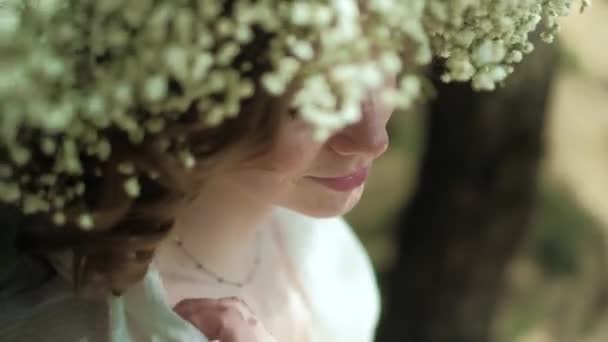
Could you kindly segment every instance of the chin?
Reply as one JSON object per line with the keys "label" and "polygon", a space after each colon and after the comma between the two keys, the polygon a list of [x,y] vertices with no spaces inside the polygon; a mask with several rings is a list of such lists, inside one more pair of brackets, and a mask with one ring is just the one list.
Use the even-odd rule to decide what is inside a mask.
{"label": "chin", "polygon": [[348,192],[337,192],[332,190],[324,189],[322,191],[312,194],[307,194],[306,199],[295,200],[284,206],[289,209],[311,217],[320,218],[330,218],[344,215],[353,209],[358,203],[364,190],[364,184],[356,189]]}

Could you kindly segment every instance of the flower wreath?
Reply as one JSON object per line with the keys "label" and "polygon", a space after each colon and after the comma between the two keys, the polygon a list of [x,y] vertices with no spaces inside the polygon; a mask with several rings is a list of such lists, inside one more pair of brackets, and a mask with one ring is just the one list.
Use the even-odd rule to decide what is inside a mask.
{"label": "flower wreath", "polygon": [[[81,199],[87,188],[79,178],[83,174],[82,158],[94,159],[101,165],[113,151],[106,133],[110,127],[125,133],[133,145],[139,144],[149,135],[158,133],[195,103],[202,122],[211,127],[239,114],[241,102],[254,94],[254,82],[246,73],[251,64],[245,61],[236,68],[234,62],[241,50],[260,32],[269,34],[268,51],[264,54],[271,69],[259,78],[266,91],[278,97],[296,77],[301,85],[293,97],[292,105],[314,129],[316,139],[323,139],[359,118],[361,99],[370,89],[378,87],[387,73],[398,75],[397,89],[383,89],[382,98],[400,108],[407,108],[421,95],[423,80],[416,66],[428,64],[434,55],[446,60],[443,81],[470,81],[476,90],[492,90],[513,71],[513,66],[534,49],[527,36],[542,22],[544,27],[541,37],[550,43],[559,28],[558,17],[567,15],[575,3],[570,0],[233,0],[228,12],[223,1],[183,0],[38,0],[0,0],[0,152],[6,156],[0,164],[0,201],[15,204],[26,214],[48,212],[58,226],[65,222],[64,207]],[[125,191],[132,196],[138,196],[139,182],[134,175],[125,181]],[[177,152],[185,167],[192,167],[195,159],[186,148]],[[85,209],[80,216],[80,226],[86,230],[94,225]],[[177,83],[183,91],[170,92],[169,82]],[[588,0],[580,0],[581,10],[590,5]],[[132,165],[121,165],[127,175]],[[178,145],[180,141],[167,141],[167,146]]]}

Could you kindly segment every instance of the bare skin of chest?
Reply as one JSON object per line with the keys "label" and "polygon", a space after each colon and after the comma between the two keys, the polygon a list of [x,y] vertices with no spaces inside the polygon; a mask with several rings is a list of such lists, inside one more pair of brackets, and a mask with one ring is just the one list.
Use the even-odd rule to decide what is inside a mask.
{"label": "bare skin of chest", "polygon": [[179,275],[169,270],[162,270],[162,262],[159,266],[167,296],[167,302],[172,308],[181,301],[188,298],[220,298],[237,297],[244,301],[254,314],[257,320],[274,336],[277,341],[287,341],[302,342],[309,341],[309,332],[311,328],[310,311],[302,292],[293,276],[287,268],[291,266],[285,259],[280,250],[273,243],[268,243],[262,251],[261,262],[251,282],[240,288],[232,285],[219,283],[202,273],[193,266],[191,272]]}

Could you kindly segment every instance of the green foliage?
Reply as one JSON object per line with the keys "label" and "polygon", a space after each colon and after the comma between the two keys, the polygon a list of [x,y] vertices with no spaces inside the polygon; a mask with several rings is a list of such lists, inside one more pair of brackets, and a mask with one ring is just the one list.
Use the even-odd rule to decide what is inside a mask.
{"label": "green foliage", "polygon": [[558,44],[560,66],[569,71],[578,72],[582,72],[584,69],[582,64],[581,57],[578,52],[578,51],[563,44]]}
{"label": "green foliage", "polygon": [[495,327],[496,342],[509,342],[522,341],[523,337],[534,332],[545,332],[555,336],[556,341],[571,341],[573,336],[581,336],[588,332],[591,324],[597,320],[602,312],[597,310],[604,306],[596,301],[605,295],[605,249],[602,225],[594,219],[588,211],[579,205],[573,193],[552,180],[545,179],[541,187],[529,235],[522,249],[510,265],[506,285],[506,295],[501,301]]}
{"label": "green foliage", "polygon": [[549,277],[574,276],[580,269],[585,249],[594,245],[594,240],[597,235],[598,223],[588,212],[577,204],[571,193],[553,186],[546,186],[541,192],[533,223],[527,251],[543,272]]}

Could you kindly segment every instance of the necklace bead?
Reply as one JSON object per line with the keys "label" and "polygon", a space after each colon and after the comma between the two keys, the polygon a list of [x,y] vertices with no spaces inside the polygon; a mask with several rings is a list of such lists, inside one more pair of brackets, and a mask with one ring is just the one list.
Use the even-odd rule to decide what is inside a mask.
{"label": "necklace bead", "polygon": [[194,263],[197,269],[201,271],[207,275],[213,278],[217,283],[221,284],[230,285],[238,288],[242,288],[248,284],[253,280],[261,262],[261,238],[258,232],[256,243],[256,253],[253,259],[252,267],[250,269],[243,281],[229,280],[215,272],[206,267],[203,263],[196,259],[185,247],[182,240],[175,234],[174,240],[176,244]]}

